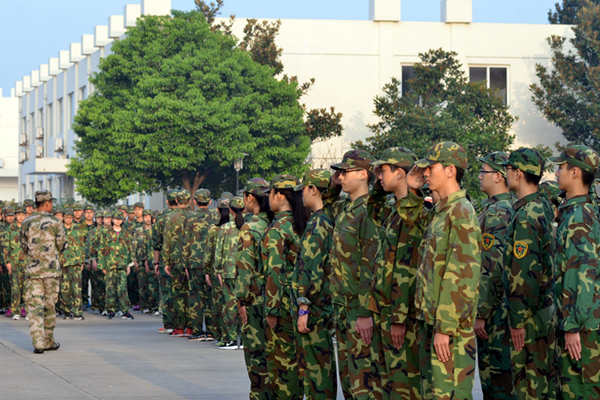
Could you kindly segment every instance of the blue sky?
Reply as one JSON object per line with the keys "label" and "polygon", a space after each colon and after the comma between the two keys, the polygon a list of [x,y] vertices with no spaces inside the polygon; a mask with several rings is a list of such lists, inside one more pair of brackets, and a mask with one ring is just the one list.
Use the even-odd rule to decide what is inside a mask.
{"label": "blue sky", "polygon": [[[95,25],[106,25],[109,15],[122,15],[124,4],[138,4],[138,0],[0,0],[0,86],[4,91],[4,96],[8,96],[15,82],[47,62],[49,57],[57,57],[59,50],[67,50],[70,42],[80,42],[82,34],[92,34]],[[328,19],[367,20],[369,0],[226,0],[222,16],[234,14],[238,17],[295,19]],[[473,0],[473,22],[547,24],[547,13],[558,0]],[[440,0],[402,0],[402,21],[440,21]],[[196,8],[193,0],[172,0],[172,9],[191,10]]]}

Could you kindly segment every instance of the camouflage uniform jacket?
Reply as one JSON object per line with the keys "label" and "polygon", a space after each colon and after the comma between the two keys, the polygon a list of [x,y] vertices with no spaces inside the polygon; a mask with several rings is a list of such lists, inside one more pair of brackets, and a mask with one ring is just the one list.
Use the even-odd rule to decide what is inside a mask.
{"label": "camouflage uniform jacket", "polygon": [[132,264],[133,260],[132,238],[128,231],[123,228],[119,233],[112,229],[105,229],[100,236],[100,241],[98,249],[98,268],[105,271],[121,269],[125,269]]}
{"label": "camouflage uniform jacket", "polygon": [[215,263],[217,272],[221,274],[223,279],[236,279],[236,256],[239,244],[239,233],[240,231],[236,226],[234,221],[230,221],[222,226],[219,233],[222,235],[221,250],[218,258]]}
{"label": "camouflage uniform jacket", "polygon": [[553,251],[552,228],[553,212],[550,204],[540,193],[536,192],[519,199],[513,206],[515,215],[508,228],[502,280],[505,292],[505,300],[509,313],[509,323],[511,327],[517,329],[524,328],[526,320],[533,317],[542,336],[548,335],[549,323],[552,319],[554,314],[553,295],[554,274],[553,269]]}
{"label": "camouflage uniform jacket", "polygon": [[212,212],[206,208],[199,208],[197,211],[189,215],[184,224],[184,244],[183,251],[188,269],[204,269],[204,254],[206,250],[209,229],[214,220]]}
{"label": "camouflage uniform jacket", "polygon": [[144,225],[143,220],[141,221],[137,221],[135,218],[134,220],[128,223],[127,225],[127,229],[132,237],[133,237],[136,231]]}
{"label": "camouflage uniform jacket", "polygon": [[309,318],[314,324],[333,313],[330,285],[332,271],[329,257],[332,245],[333,222],[322,210],[317,210],[311,215],[304,233],[300,241],[300,247],[296,264],[295,275],[293,281],[298,305],[306,304],[310,306],[310,314]]}
{"label": "camouflage uniform jacket", "polygon": [[148,260],[149,262],[149,266],[151,266],[153,261],[153,252],[151,246],[151,242],[152,228],[146,230],[143,225],[134,231],[133,240],[133,256],[135,261],[141,266],[143,266],[144,262]]}
{"label": "camouflage uniform jacket", "polygon": [[371,192],[368,205],[369,213],[377,225],[381,225],[382,233],[381,244],[377,260],[379,265],[369,303],[369,309],[389,319],[391,323],[404,324],[409,316],[414,318],[416,314],[414,302],[415,290],[415,279],[419,256],[419,250],[424,228],[424,220],[422,216],[423,198],[409,191],[406,197],[398,200],[393,196],[388,200],[379,183],[375,183]]}
{"label": "camouflage uniform jacket", "polygon": [[220,227],[216,225],[210,225],[205,243],[205,251],[203,257],[204,273],[214,277],[215,275],[214,263],[216,258],[218,235]]}
{"label": "camouflage uniform jacket", "polygon": [[5,255],[5,248],[7,245],[7,235],[6,233],[10,227],[4,220],[0,222],[0,265],[4,266],[8,261],[6,260]]}
{"label": "camouflage uniform jacket", "polygon": [[277,213],[271,225],[262,238],[260,250],[261,256],[261,274],[265,280],[265,316],[285,316],[284,312],[291,312],[294,306],[291,301],[291,294],[294,269],[299,248],[299,236],[294,230],[292,211],[283,211]]}
{"label": "camouflage uniform jacket", "polygon": [[45,212],[35,212],[32,216],[26,219],[21,226],[21,244],[26,257],[26,278],[31,279],[58,278],[60,274],[59,252],[63,251],[67,245],[66,236],[63,224],[55,217]]}
{"label": "camouflage uniform jacket", "polygon": [[174,269],[182,271],[186,268],[186,261],[184,258],[183,249],[184,223],[189,214],[188,209],[180,209],[169,215],[164,227],[164,239],[162,251],[164,259],[164,263]]}
{"label": "camouflage uniform jacket", "polygon": [[600,253],[600,225],[594,204],[592,203],[589,195],[572,197],[559,206],[559,223],[556,236],[556,271],[555,300],[558,319],[558,327],[565,332],[578,332],[582,330],[598,330],[600,326],[600,283],[598,276],[600,269],[599,257]]}
{"label": "camouflage uniform jacket", "polygon": [[458,329],[473,327],[476,316],[478,287],[481,265],[479,246],[482,237],[473,206],[467,199],[465,190],[459,190],[440,200],[430,212],[431,219],[421,245],[421,260],[416,275],[415,305],[417,312],[417,318],[434,327],[435,332],[456,336]]}
{"label": "camouflage uniform jacket", "polygon": [[157,217],[152,229],[152,247],[154,251],[162,252],[163,245],[164,241],[164,230],[166,221],[169,217],[176,210],[168,209]]}
{"label": "camouflage uniform jacket", "polygon": [[101,226],[93,229],[89,234],[87,238],[86,247],[86,263],[90,263],[93,260],[97,260],[98,256],[98,249],[100,245],[100,240],[102,236],[103,232],[107,230],[107,226]]}
{"label": "camouflage uniform jacket", "polygon": [[258,305],[263,304],[263,292],[265,283],[263,278],[260,273],[260,267],[261,259],[260,248],[261,240],[269,225],[267,213],[262,213],[252,216],[250,221],[244,224],[240,230],[238,250],[236,256],[237,277],[236,286],[236,295],[240,306]]}
{"label": "camouflage uniform jacket", "polygon": [[479,299],[476,317],[485,319],[489,317],[493,310],[497,309],[503,303],[504,291],[502,280],[502,272],[504,268],[504,258],[506,238],[508,226],[514,215],[512,204],[512,195],[508,193],[502,193],[487,199],[483,205],[483,210],[479,216],[479,222],[482,233],[481,252],[481,277],[479,287]]}
{"label": "camouflage uniform jacket", "polygon": [[68,245],[66,249],[61,253],[59,258],[61,266],[65,267],[70,266],[77,266],[79,267],[85,263],[85,248],[84,244],[85,230],[72,225],[69,229],[65,227],[65,231]]}
{"label": "camouflage uniform jacket", "polygon": [[16,222],[10,224],[4,233],[3,246],[3,251],[4,265],[10,262],[13,266],[18,265],[24,266],[26,260],[25,253],[22,246],[20,237],[21,233],[21,229]]}
{"label": "camouflage uniform jacket", "polygon": [[380,230],[368,215],[366,204],[368,195],[364,194],[353,201],[349,199],[341,199],[333,205],[332,209],[335,220],[331,260],[332,270],[331,288],[333,303],[357,310],[357,315],[361,317],[371,317],[371,311],[367,308],[369,293],[372,288],[376,267],[375,262],[378,249]]}

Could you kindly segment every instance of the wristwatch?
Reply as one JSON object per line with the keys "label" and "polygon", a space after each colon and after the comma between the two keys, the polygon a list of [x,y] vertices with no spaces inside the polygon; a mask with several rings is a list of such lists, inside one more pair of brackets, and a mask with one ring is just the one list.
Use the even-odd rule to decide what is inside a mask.
{"label": "wristwatch", "polygon": [[298,311],[299,316],[309,315],[307,314],[309,314],[309,310],[307,310],[299,309],[299,313]]}

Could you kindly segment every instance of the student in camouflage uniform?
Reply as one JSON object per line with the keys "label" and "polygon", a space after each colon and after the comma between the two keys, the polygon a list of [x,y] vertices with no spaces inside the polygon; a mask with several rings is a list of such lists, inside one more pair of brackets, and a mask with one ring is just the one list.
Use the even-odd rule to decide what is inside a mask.
{"label": "student in camouflage uniform", "polygon": [[[112,229],[112,211],[107,211],[103,214],[102,225],[97,225],[93,230],[88,233],[86,243],[86,265],[83,270],[89,267],[92,281],[92,287],[95,288],[92,293],[92,303],[97,305],[94,309],[96,313],[100,313],[104,316],[108,316],[108,313],[105,302],[106,296],[105,272],[98,268],[98,251],[100,244],[100,240],[104,231]],[[87,292],[84,297],[87,298]]]}
{"label": "student in camouflage uniform", "polygon": [[189,292],[189,282],[186,271],[187,267],[183,252],[183,244],[184,226],[185,220],[189,214],[188,205],[191,199],[190,193],[187,190],[183,189],[177,192],[176,201],[178,205],[178,209],[174,212],[170,214],[165,222],[164,233],[163,253],[166,273],[171,276],[171,292],[173,304],[173,319],[174,329],[170,335],[180,337],[190,337],[192,334],[189,312],[188,302]]}
{"label": "student in camouflage uniform", "polygon": [[[142,299],[146,297],[146,285],[144,283],[146,280],[144,268],[140,269],[134,269],[134,272],[128,276],[128,292],[130,299],[134,311],[143,310]],[[141,202],[137,202],[131,207],[127,207],[128,215],[127,224],[123,227],[128,230],[129,234],[133,238],[135,231],[144,225],[143,218],[144,204]]]}
{"label": "student in camouflage uniform", "polygon": [[295,323],[295,304],[292,298],[292,281],[299,245],[299,236],[303,234],[306,226],[306,212],[301,200],[301,194],[293,190],[299,183],[298,179],[291,175],[282,174],[271,178],[269,194],[269,205],[275,217],[271,225],[261,240],[261,265],[265,281],[265,311],[267,326],[265,332],[267,343],[266,349],[269,378],[276,399],[303,399],[303,388],[299,378],[297,357]]}
{"label": "student in camouflage uniform", "polygon": [[240,240],[236,258],[237,280],[236,291],[238,302],[238,311],[242,325],[242,341],[244,345],[244,356],[251,385],[250,390],[250,400],[267,400],[274,399],[269,379],[266,356],[266,349],[264,307],[264,279],[260,272],[260,245],[261,239],[268,227],[271,218],[268,198],[265,194],[269,187],[269,183],[261,178],[254,178],[246,182],[244,190],[244,208],[253,215],[250,221],[245,223],[240,230]]}
{"label": "student in camouflage uniform", "polygon": [[34,209],[34,201],[30,199],[27,199],[23,201],[23,206],[26,215],[25,218],[27,218],[33,215]]}
{"label": "student in camouflage uniform", "polygon": [[299,251],[293,280],[295,296],[298,310],[297,335],[298,367],[303,388],[307,400],[324,400],[337,398],[337,375],[335,365],[334,348],[332,340],[333,322],[333,307],[329,282],[331,275],[329,256],[332,246],[333,222],[324,212],[322,195],[329,187],[331,172],[323,169],[315,169],[306,173],[300,185],[296,186],[293,190],[302,192],[303,205],[313,213],[299,242]]}
{"label": "student in camouflage uniform", "polygon": [[154,253],[154,263],[153,263],[155,274],[157,274],[159,279],[160,297],[160,308],[162,313],[163,327],[158,330],[159,333],[166,334],[172,333],[173,329],[173,317],[172,284],[170,275],[168,275],[164,267],[163,247],[164,239],[164,230],[165,224],[170,215],[174,212],[177,205],[176,199],[177,193],[176,189],[167,191],[167,200],[168,210],[164,213],[158,216],[152,230],[152,246]]}
{"label": "student in camouflage uniform", "polygon": [[57,301],[59,292],[59,278],[60,274],[59,253],[66,247],[66,237],[64,228],[61,222],[49,214],[52,209],[52,194],[46,190],[35,192],[37,211],[22,224],[21,231],[21,245],[26,257],[25,290],[25,300],[28,312],[30,329],[34,349],[34,353],[40,354],[45,351],[58,349],[61,345],[54,341],[55,315],[55,305]]}
{"label": "student in camouflage uniform", "polygon": [[81,276],[85,260],[85,250],[83,237],[85,237],[84,230],[73,227],[73,210],[67,209],[64,214],[63,222],[67,240],[67,245],[64,251],[60,255],[61,275],[59,303],[64,315],[63,319],[83,320],[81,301]]}
{"label": "student in camouflage uniform", "polygon": [[10,283],[8,291],[10,306],[6,313],[6,317],[11,317],[16,320],[26,316],[24,305],[25,295],[24,291],[26,262],[25,254],[21,245],[20,236],[21,227],[26,215],[24,207],[20,207],[16,209],[12,207],[8,207],[5,212],[8,224],[10,224],[4,233],[3,238],[3,258],[10,277]]}
{"label": "student in camouflage uniform", "polygon": [[128,311],[130,307],[129,299],[127,295],[127,275],[129,275],[133,264],[132,239],[128,231],[121,226],[123,221],[122,213],[115,211],[112,216],[112,228],[107,229],[101,233],[98,251],[98,268],[105,274],[106,290],[106,307],[108,311],[108,319],[112,319],[116,317],[116,312],[121,311],[123,319],[134,319]]}
{"label": "student in camouflage uniform", "polygon": [[[205,341],[210,334],[211,339],[213,334],[211,330],[213,323],[211,318],[212,312],[210,305],[210,288],[206,281],[207,266],[203,263],[206,250],[209,230],[213,220],[212,212],[207,208],[211,202],[211,192],[206,189],[198,189],[194,195],[194,201],[197,207],[197,211],[188,216],[184,224],[184,247],[183,252],[189,274],[189,305],[192,334],[187,340],[194,341]],[[206,333],[203,329],[203,321],[206,326]]]}
{"label": "student in camouflage uniform", "polygon": [[552,225],[553,215],[551,205],[538,191],[538,185],[543,173],[545,162],[542,156],[532,149],[521,148],[512,152],[507,162],[502,163],[506,168],[509,189],[515,193],[518,200],[513,206],[515,215],[508,228],[505,250],[504,269],[502,277],[509,320],[509,324],[512,342],[511,351],[512,372],[516,396],[520,399],[554,399],[556,395],[556,376],[554,359],[555,345],[555,326],[556,320],[553,296],[553,286],[554,282]]}
{"label": "student in camouflage uniform", "polygon": [[243,199],[240,197],[233,197],[229,203],[231,220],[222,227],[224,235],[222,256],[217,265],[217,272],[221,277],[223,289],[223,330],[224,328],[223,340],[224,344],[218,349],[239,349],[238,341],[240,334],[240,324],[237,306],[237,299],[235,291],[236,273],[236,256],[239,244],[239,232],[244,223],[244,218],[242,213],[244,209]]}
{"label": "student in camouflage uniform", "polygon": [[134,262],[136,270],[138,274],[138,278],[140,297],[140,304],[144,314],[153,313],[158,310],[158,285],[153,268],[150,270],[149,260],[153,260],[153,253],[151,249],[152,215],[150,210],[142,210],[142,216],[144,224],[136,229],[133,236]]}
{"label": "student in camouflage uniform", "polygon": [[468,165],[466,150],[454,142],[440,142],[432,147],[425,158],[418,161],[406,180],[410,188],[417,189],[423,185],[423,177],[431,190],[437,192],[440,198],[431,211],[430,217],[421,247],[420,261],[416,275],[415,305],[420,325],[419,341],[421,345],[420,357],[421,361],[422,399],[471,399],[475,373],[476,341],[473,327],[476,319],[478,285],[480,277],[480,256],[479,247],[482,237],[474,208],[466,197],[466,191],[461,189],[461,179]]}
{"label": "student in camouflage uniform", "polygon": [[375,173],[378,178],[372,188],[367,205],[369,215],[382,230],[381,246],[378,258],[379,268],[369,302],[369,309],[373,311],[375,323],[378,328],[374,331],[382,336],[378,339],[382,342],[380,357],[385,368],[384,398],[421,399],[420,378],[419,343],[417,339],[419,327],[414,304],[415,278],[418,261],[418,251],[423,232],[421,213],[423,206],[423,197],[415,191],[409,190],[406,177],[417,159],[411,150],[399,147],[395,147],[385,150],[379,161],[371,163],[376,167]]}
{"label": "student in camouflage uniform", "polygon": [[[372,312],[367,307],[368,298],[376,272],[375,262],[379,241],[379,230],[367,213],[367,204],[369,185],[372,178],[372,166],[373,156],[362,150],[352,150],[344,154],[343,161],[330,167],[336,171],[332,178],[332,183],[337,186],[329,195],[328,206],[335,222],[333,234],[333,248],[331,258],[332,277],[330,285],[336,320],[336,334],[341,385],[345,398],[362,399],[379,399],[383,397],[381,370],[379,334],[372,334],[377,327],[373,324]],[[338,200],[332,204],[341,188],[348,194],[348,198]]]}
{"label": "student in camouflage uniform", "polygon": [[483,394],[486,400],[516,399],[513,386],[512,370],[510,360],[510,337],[508,329],[508,311],[504,303],[504,289],[502,283],[502,273],[504,269],[504,257],[507,229],[513,217],[512,197],[508,189],[504,168],[500,163],[508,161],[508,154],[503,152],[495,152],[477,160],[483,162],[479,173],[480,189],[489,196],[483,203],[483,209],[479,217],[479,222],[482,233],[481,252],[481,278],[479,284],[479,298],[475,328],[477,340],[479,370]]}
{"label": "student in camouflage uniform", "polygon": [[563,399],[580,399],[591,400],[600,398],[600,281],[599,277],[600,229],[596,205],[590,193],[600,161],[597,153],[589,147],[580,145],[567,147],[559,157],[549,159],[559,166],[556,173],[559,189],[566,191],[566,201],[559,206],[559,222],[556,234],[556,250],[555,263],[557,272],[555,290],[555,301],[558,319],[557,339],[560,357],[560,374]]}

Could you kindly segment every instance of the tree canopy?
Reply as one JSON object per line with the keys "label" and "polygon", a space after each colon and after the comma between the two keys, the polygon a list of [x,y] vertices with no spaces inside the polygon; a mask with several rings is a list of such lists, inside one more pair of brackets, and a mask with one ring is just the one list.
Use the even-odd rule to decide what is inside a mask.
{"label": "tree canopy", "polygon": [[467,150],[469,157],[469,171],[464,175],[463,186],[473,198],[481,198],[477,177],[480,164],[475,157],[484,156],[494,151],[508,150],[514,139],[509,130],[515,118],[509,113],[508,108],[492,91],[486,88],[484,83],[469,83],[455,53],[438,49],[419,54],[421,62],[414,65],[415,78],[408,82],[409,89],[407,93],[402,93],[402,82],[395,78],[383,87],[383,95],[374,97],[375,113],[379,118],[378,122],[368,126],[374,135],[363,141],[353,143],[354,147],[367,149],[376,156],[382,153],[387,147],[400,146],[412,149],[418,157],[424,157],[431,146],[439,141],[452,141],[460,144]]}
{"label": "tree canopy", "polygon": [[142,16],[136,26],[128,29],[126,38],[112,43],[112,54],[100,61],[99,70],[90,80],[96,90],[82,102],[72,127],[79,138],[75,145],[76,155],[71,161],[68,174],[77,179],[77,191],[89,200],[101,204],[109,204],[134,192],[154,192],[173,187],[184,187],[194,192],[201,185],[216,190],[233,186],[233,161],[243,153],[250,154],[242,178],[252,176],[269,176],[282,172],[299,174],[306,169],[305,161],[310,149],[311,138],[307,131],[303,118],[304,108],[297,100],[303,92],[295,80],[276,79],[274,68],[253,61],[249,53],[239,48],[236,38],[218,29],[212,29],[203,13],[195,11],[185,13],[174,11],[172,16]]}
{"label": "tree canopy", "polygon": [[548,21],[552,24],[575,25],[578,23],[577,13],[585,5],[586,1],[591,1],[591,3],[599,4],[600,0],[562,0],[562,4],[556,3],[555,6],[555,11],[549,10],[548,13]]}

